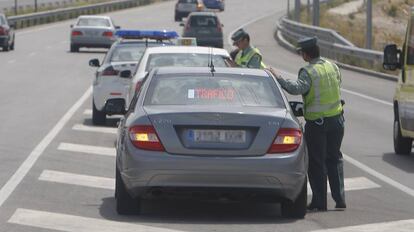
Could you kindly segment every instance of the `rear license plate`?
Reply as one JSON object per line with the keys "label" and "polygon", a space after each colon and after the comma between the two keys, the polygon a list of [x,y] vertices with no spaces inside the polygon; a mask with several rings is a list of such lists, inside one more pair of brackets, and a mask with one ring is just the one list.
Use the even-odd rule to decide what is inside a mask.
{"label": "rear license plate", "polygon": [[198,30],[198,33],[201,34],[209,34],[210,32],[210,30]]}
{"label": "rear license plate", "polygon": [[190,130],[189,137],[195,142],[201,142],[222,143],[245,143],[246,141],[246,131],[242,130]]}
{"label": "rear license plate", "polygon": [[192,11],[193,9],[193,5],[191,4],[181,4],[180,7],[181,10],[184,11]]}
{"label": "rear license plate", "polygon": [[85,35],[90,36],[97,36],[98,34],[98,32],[94,31],[85,31]]}

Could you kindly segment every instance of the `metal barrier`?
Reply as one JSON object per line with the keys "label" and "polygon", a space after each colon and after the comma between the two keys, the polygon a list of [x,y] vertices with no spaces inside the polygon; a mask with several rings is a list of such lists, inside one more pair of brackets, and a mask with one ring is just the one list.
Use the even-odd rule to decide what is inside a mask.
{"label": "metal barrier", "polygon": [[314,36],[318,37],[318,44],[319,44],[322,56],[347,64],[375,70],[381,70],[383,59],[383,52],[367,49],[359,48],[354,45],[336,32],[329,29],[307,25],[290,20],[285,17],[280,19],[277,26],[277,30],[281,32],[282,36],[292,44],[297,44],[297,41],[302,38]]}
{"label": "metal barrier", "polygon": [[78,17],[80,15],[100,14],[112,11],[130,8],[149,4],[154,2],[163,1],[167,0],[119,0],[79,7],[73,7],[42,12],[10,17],[8,18],[10,22],[15,24],[16,29],[18,29],[52,22],[65,20]]}

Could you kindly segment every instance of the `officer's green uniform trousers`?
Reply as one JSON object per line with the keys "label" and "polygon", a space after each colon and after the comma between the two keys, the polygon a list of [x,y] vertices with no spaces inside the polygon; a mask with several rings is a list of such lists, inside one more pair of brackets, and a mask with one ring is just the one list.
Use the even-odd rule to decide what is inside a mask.
{"label": "officer's green uniform trousers", "polygon": [[308,65],[304,69],[312,79],[312,84],[308,93],[303,96],[305,105],[304,110],[304,115],[306,120],[305,131],[305,137],[307,144],[309,159],[309,166],[308,175],[313,194],[311,204],[316,207],[323,209],[327,207],[327,177],[328,177],[333,199],[338,203],[345,203],[343,164],[342,154],[340,150],[341,145],[344,134],[344,120],[340,94],[340,75],[338,67],[333,63],[321,59],[315,64]]}

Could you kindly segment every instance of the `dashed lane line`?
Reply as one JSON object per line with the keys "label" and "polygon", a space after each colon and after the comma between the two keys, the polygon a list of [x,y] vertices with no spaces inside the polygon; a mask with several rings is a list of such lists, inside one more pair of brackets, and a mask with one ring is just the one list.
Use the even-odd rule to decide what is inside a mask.
{"label": "dashed lane line", "polygon": [[115,180],[112,178],[107,178],[95,176],[83,175],[64,172],[55,171],[51,170],[44,170],[38,179],[42,181],[52,182],[64,184],[68,184],[72,185],[103,189],[114,190],[115,188]]}
{"label": "dashed lane line", "polygon": [[111,147],[107,147],[95,146],[78,144],[68,143],[60,143],[58,147],[58,150],[73,152],[79,153],[92,154],[97,155],[110,156],[114,157],[116,154],[116,149]]}
{"label": "dashed lane line", "polygon": [[72,129],[78,131],[92,132],[103,133],[113,134],[117,134],[117,128],[103,127],[93,126],[89,126],[81,124],[75,124]]}

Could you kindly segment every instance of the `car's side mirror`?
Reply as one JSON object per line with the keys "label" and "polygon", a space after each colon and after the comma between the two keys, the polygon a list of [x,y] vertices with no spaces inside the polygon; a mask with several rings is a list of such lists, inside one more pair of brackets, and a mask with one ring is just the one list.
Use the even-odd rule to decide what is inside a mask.
{"label": "car's side mirror", "polygon": [[182,22],[178,25],[184,27],[186,25]]}
{"label": "car's side mirror", "polygon": [[14,22],[12,23],[10,23],[9,26],[11,28],[16,29],[16,23]]}
{"label": "car's side mirror", "polygon": [[304,116],[304,114],[303,110],[304,104],[301,102],[291,101],[293,102],[289,102],[289,104],[295,116],[298,117]]}
{"label": "car's side mirror", "polygon": [[94,67],[100,67],[100,63],[98,59],[91,59],[89,62],[89,66]]}
{"label": "car's side mirror", "polygon": [[121,26],[115,26],[115,29],[119,30],[120,28],[121,30]]}
{"label": "car's side mirror", "polygon": [[396,44],[389,44],[391,45],[386,45],[386,47],[384,49],[384,54],[383,67],[385,70],[389,70],[393,71],[397,69],[401,68],[401,64],[400,59],[402,59],[401,53],[402,53],[400,49],[398,49]]}
{"label": "car's side mirror", "polygon": [[129,70],[123,70],[125,71],[121,71],[119,75],[121,78],[131,78],[132,76],[132,72]]}

